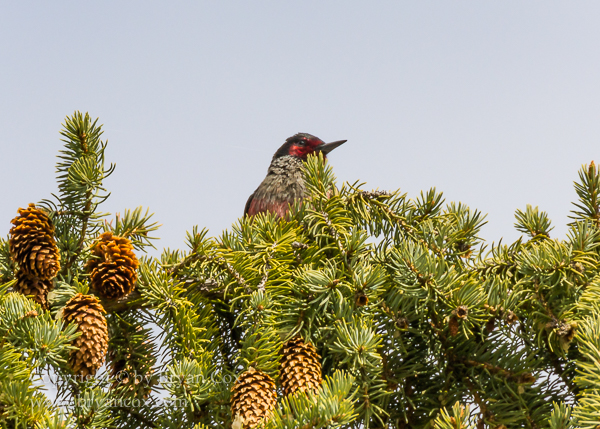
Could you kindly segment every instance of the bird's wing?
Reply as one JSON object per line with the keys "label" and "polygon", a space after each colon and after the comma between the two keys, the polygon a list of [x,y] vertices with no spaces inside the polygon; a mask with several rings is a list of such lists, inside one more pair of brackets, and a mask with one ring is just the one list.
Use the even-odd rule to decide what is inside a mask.
{"label": "bird's wing", "polygon": [[246,203],[244,211],[244,215],[248,215],[254,197],[256,193],[256,190],[255,192],[251,194]]}

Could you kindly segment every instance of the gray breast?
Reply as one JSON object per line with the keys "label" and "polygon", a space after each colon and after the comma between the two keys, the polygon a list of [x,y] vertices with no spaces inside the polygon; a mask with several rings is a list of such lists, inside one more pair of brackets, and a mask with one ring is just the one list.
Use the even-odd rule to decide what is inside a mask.
{"label": "gray breast", "polygon": [[283,156],[273,160],[268,170],[268,174],[259,191],[264,196],[273,201],[287,201],[292,202],[295,200],[304,198],[305,192],[305,188],[304,181],[301,169],[302,167],[302,160],[291,156]]}

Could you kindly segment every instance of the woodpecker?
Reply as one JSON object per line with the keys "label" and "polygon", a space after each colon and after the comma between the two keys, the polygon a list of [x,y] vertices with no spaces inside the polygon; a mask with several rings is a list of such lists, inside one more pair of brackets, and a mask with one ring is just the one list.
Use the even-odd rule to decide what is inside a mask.
{"label": "woodpecker", "polygon": [[289,204],[304,198],[305,192],[305,186],[301,168],[308,155],[321,152],[324,156],[347,141],[343,140],[327,143],[317,137],[307,133],[299,133],[287,139],[274,155],[268,170],[267,176],[255,191],[249,198],[245,207],[244,214],[251,216],[263,212],[273,212],[279,217],[284,217],[288,210]]}

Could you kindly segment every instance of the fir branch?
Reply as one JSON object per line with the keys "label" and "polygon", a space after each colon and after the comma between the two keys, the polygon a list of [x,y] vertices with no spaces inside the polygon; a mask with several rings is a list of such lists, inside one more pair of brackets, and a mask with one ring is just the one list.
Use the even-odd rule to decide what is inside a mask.
{"label": "fir branch", "polygon": [[346,427],[355,420],[357,416],[352,405],[350,392],[352,388],[353,378],[337,370],[333,375],[326,378],[321,388],[316,394],[300,392],[282,399],[280,406],[269,420],[263,424],[264,429],[280,429],[341,428]]}
{"label": "fir branch", "polygon": [[51,201],[45,200],[40,203],[49,210],[52,218],[57,227],[57,243],[64,259],[61,271],[62,276],[67,276],[84,251],[86,241],[100,229],[99,219],[102,215],[96,212],[97,207],[111,195],[103,188],[103,181],[113,173],[115,167],[111,164],[108,169],[104,169],[104,154],[106,147],[106,143],[100,140],[103,132],[101,125],[97,125],[98,119],[93,122],[88,113],[84,115],[80,112],[75,112],[71,117],[67,117],[63,126],[61,133],[65,147],[60,153],[57,165],[57,176],[59,195],[54,197],[58,200],[58,207]]}
{"label": "fir branch", "polygon": [[342,257],[347,270],[348,270],[351,274],[352,270],[348,262],[347,252],[341,240],[340,235],[335,227],[331,221],[328,214],[322,210],[320,213],[322,216],[328,229],[330,234],[333,238]]}
{"label": "fir branch", "polygon": [[[134,380],[77,382],[67,375],[65,360],[75,333],[52,318],[76,292],[89,293],[82,269],[88,245],[102,229],[130,238],[139,251],[153,245],[149,234],[159,226],[140,208],[122,213],[108,223],[97,207],[109,196],[102,183],[115,167],[104,168],[105,143],[98,122],[77,112],[66,120],[62,134],[65,144],[57,166],[59,193],[56,202],[43,201],[54,221],[63,270],[48,297],[53,312],[44,312],[28,298],[9,290],[19,290],[7,240],[0,242],[0,426],[57,428],[66,424],[33,383],[42,368],[64,376],[58,384],[58,399],[73,399],[71,426],[93,427],[212,427],[224,429],[232,426],[230,411],[232,376],[249,367],[257,367],[277,378],[282,340],[300,334],[318,347],[325,381],[322,390],[285,397],[271,419],[262,421],[267,428],[427,427],[449,429],[489,426],[565,429],[597,427],[600,406],[599,337],[600,291],[600,174],[594,163],[580,170],[573,221],[566,240],[549,239],[551,224],[547,214],[529,206],[516,212],[516,228],[532,239],[477,250],[485,216],[461,203],[444,204],[443,194],[432,189],[411,199],[397,191],[364,191],[358,182],[337,188],[333,171],[323,156],[309,157],[304,166],[306,198],[293,206],[285,220],[268,213],[242,219],[216,239],[195,227],[186,236],[187,251],[165,250],[159,260],[143,258],[137,290],[124,299],[104,302],[111,332],[107,371],[137,371],[153,383],[142,389]],[[176,404],[161,410],[153,401],[142,408],[109,406],[111,400],[142,397],[153,389],[165,389]],[[466,400],[479,408],[472,413],[456,401]],[[155,385],[159,372],[168,375],[161,386]],[[337,373],[345,368],[354,378]]]}
{"label": "fir branch", "polygon": [[417,237],[414,230],[415,228],[408,223],[405,218],[395,213],[386,205],[380,201],[374,200],[374,204],[375,204],[383,211],[399,226],[405,236],[409,238],[413,241],[417,242],[425,247],[434,253],[441,257],[445,256],[443,249],[439,249],[435,244],[427,241],[422,238]]}
{"label": "fir branch", "polygon": [[486,419],[489,420],[493,420],[494,416],[488,409],[486,402],[482,399],[479,393],[472,380],[468,377],[466,377],[466,383],[470,393],[478,407],[480,411],[480,419],[477,426],[483,425]]}
{"label": "fir branch", "polygon": [[208,260],[210,258],[206,255],[202,255],[196,252],[196,248],[194,250],[184,257],[181,261],[176,264],[172,265],[167,271],[168,274],[175,276],[177,276],[180,271],[187,268],[191,265],[196,262],[203,262]]}
{"label": "fir branch", "polygon": [[142,251],[147,247],[155,248],[151,241],[158,238],[149,236],[151,232],[158,230],[161,225],[156,222],[150,223],[153,214],[149,213],[149,208],[142,216],[142,207],[138,207],[132,211],[127,209],[125,210],[123,215],[116,213],[114,225],[110,222],[105,221],[103,227],[104,231],[110,231],[117,236],[128,238],[136,249]]}
{"label": "fir branch", "polygon": [[521,376],[516,374],[513,372],[486,362],[480,362],[470,359],[465,358],[461,358],[457,360],[466,365],[486,370],[490,373],[496,375],[500,375],[508,381],[519,381]]}
{"label": "fir branch", "polygon": [[116,300],[101,299],[101,303],[105,310],[109,313],[116,313],[123,312],[128,310],[148,308],[151,306],[148,302],[145,302],[140,292],[136,287],[131,293],[124,297]]}
{"label": "fir branch", "polygon": [[[234,278],[238,285],[244,289],[247,294],[252,294],[252,289],[248,285],[246,281],[239,272],[235,270],[233,266],[223,258],[219,258],[215,260],[222,267]],[[227,287],[225,293],[225,295],[227,291]]]}
{"label": "fir branch", "polygon": [[475,426],[470,421],[470,411],[468,406],[466,407],[458,402],[456,402],[452,409],[452,414],[446,408],[442,409],[440,415],[435,419],[434,428],[437,429],[475,429]]}
{"label": "fir branch", "polygon": [[546,239],[551,237],[549,233],[553,228],[546,212],[542,211],[539,211],[538,207],[533,208],[529,203],[526,207],[526,211],[517,210],[515,214],[516,221],[515,228],[519,231],[527,234],[531,239]]}
{"label": "fir branch", "polygon": [[579,176],[580,182],[575,182],[575,189],[579,199],[579,203],[572,203],[580,210],[572,210],[573,215],[569,218],[576,220],[589,220],[593,222],[596,227],[600,229],[600,172],[593,161],[587,166],[582,166],[579,172]]}

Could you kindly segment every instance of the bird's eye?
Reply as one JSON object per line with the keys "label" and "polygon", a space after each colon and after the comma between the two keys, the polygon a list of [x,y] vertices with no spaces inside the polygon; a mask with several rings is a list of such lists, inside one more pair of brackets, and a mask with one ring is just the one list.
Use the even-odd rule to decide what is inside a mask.
{"label": "bird's eye", "polygon": [[302,147],[306,145],[306,142],[302,140],[301,140],[297,142],[296,145]]}

